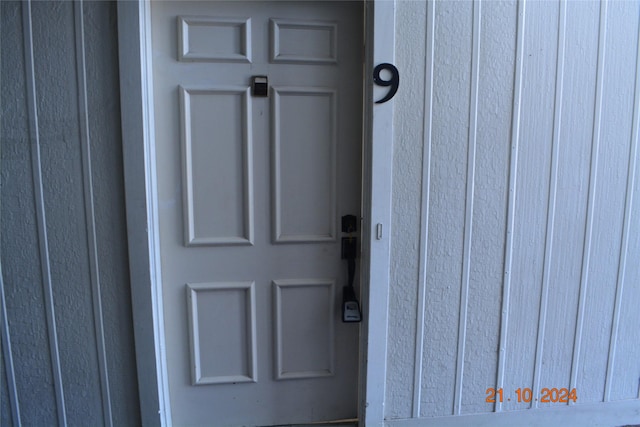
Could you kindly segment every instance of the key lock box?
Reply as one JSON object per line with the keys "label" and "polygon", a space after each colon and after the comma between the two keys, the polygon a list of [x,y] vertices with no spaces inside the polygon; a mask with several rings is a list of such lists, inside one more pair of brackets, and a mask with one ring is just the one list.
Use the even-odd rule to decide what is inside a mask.
{"label": "key lock box", "polygon": [[343,287],[342,317],[342,321],[346,323],[355,323],[361,321],[361,311],[359,302],[357,298],[354,285],[356,259],[358,250],[357,239],[351,235],[357,231],[357,217],[353,215],[346,215],[342,217],[342,232],[348,235],[342,238],[341,258],[347,261],[347,285]]}

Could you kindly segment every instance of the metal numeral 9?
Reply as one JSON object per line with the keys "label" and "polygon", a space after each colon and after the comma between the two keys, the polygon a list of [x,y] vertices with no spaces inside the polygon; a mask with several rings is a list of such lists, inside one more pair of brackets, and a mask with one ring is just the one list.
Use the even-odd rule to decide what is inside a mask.
{"label": "metal numeral 9", "polygon": [[[390,87],[388,93],[381,99],[375,102],[377,104],[383,103],[389,101],[397,92],[399,85],[399,72],[397,68],[393,65],[389,63],[381,63],[374,68],[373,77],[375,85],[386,87]],[[386,80],[381,77],[381,72],[385,70],[391,73],[391,78],[388,80]]]}

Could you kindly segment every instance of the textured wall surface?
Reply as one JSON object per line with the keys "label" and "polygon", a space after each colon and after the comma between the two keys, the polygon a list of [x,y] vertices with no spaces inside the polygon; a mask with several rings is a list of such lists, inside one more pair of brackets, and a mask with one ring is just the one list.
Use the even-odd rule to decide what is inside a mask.
{"label": "textured wall surface", "polygon": [[[576,388],[579,404],[638,399],[640,375],[640,171],[639,133],[640,101],[638,54],[640,3],[629,1],[525,1],[397,2],[396,58],[402,77],[401,89],[396,96],[392,265],[386,401],[386,419],[399,419],[457,415],[563,405],[567,403],[516,402],[515,389],[528,387],[538,399],[543,388]],[[485,402],[487,387],[504,388],[504,403]]]}
{"label": "textured wall surface", "polygon": [[1,223],[3,284],[6,309],[2,314],[2,409],[0,421],[1,425],[139,425],[139,415],[132,327],[124,213],[115,2],[45,2],[23,3],[2,1],[1,6],[2,30],[2,121],[1,125],[2,185]]}
{"label": "textured wall surface", "polygon": [[[506,394],[528,386],[537,396],[543,387],[577,388],[578,404],[638,399],[640,372],[640,188],[638,49],[640,4],[634,1],[586,2],[437,1],[425,2],[399,0],[397,12],[397,64],[403,80],[396,96],[392,264],[386,408],[387,419],[416,418],[524,409],[550,404],[506,402]],[[139,425],[124,215],[117,68],[115,3],[33,2],[30,20],[26,3],[2,1],[1,6],[2,163],[1,224],[3,284],[2,343],[0,370],[0,423],[4,425]],[[504,404],[485,402],[487,387],[505,388]]]}

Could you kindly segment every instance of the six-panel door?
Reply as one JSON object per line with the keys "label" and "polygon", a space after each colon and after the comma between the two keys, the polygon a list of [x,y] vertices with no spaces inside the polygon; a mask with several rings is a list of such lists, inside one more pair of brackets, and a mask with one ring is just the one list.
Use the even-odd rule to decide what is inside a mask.
{"label": "six-panel door", "polygon": [[[340,323],[341,288],[347,283],[346,263],[340,259],[340,216],[360,212],[360,162],[362,90],[362,3],[353,2],[174,2],[152,3],[155,126],[165,335],[172,417],[175,425],[266,425],[354,418],[357,411],[358,325]],[[252,96],[251,76],[268,76],[268,97]]]}

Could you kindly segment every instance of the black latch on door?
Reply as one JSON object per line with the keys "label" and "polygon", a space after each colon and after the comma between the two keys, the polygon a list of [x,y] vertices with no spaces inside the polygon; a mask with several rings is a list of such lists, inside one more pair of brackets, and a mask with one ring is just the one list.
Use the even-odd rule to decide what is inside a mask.
{"label": "black latch on door", "polygon": [[349,234],[349,237],[342,237],[342,259],[347,260],[348,272],[348,280],[347,285],[343,287],[342,321],[348,323],[361,322],[361,311],[359,302],[356,296],[354,284],[356,259],[357,255],[357,238],[351,236],[351,233],[357,232],[357,217],[353,215],[346,215],[342,217],[342,232]]}
{"label": "black latch on door", "polygon": [[252,76],[251,82],[252,90],[252,96],[257,97],[268,97],[268,76]]}

